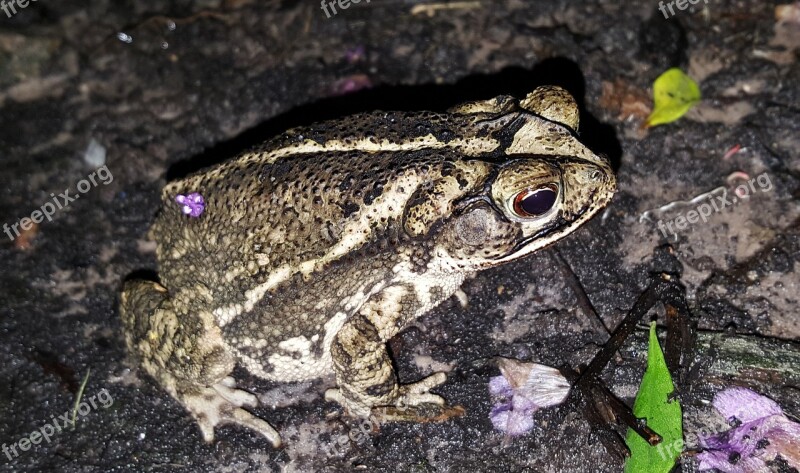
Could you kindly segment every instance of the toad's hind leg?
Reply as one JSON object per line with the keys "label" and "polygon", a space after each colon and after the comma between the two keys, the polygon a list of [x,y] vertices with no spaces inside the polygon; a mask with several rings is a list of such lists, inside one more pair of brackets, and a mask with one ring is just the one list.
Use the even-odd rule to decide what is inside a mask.
{"label": "toad's hind leg", "polygon": [[[280,437],[276,430],[266,422],[245,411],[242,406],[253,407],[258,403],[254,394],[235,389],[233,378],[229,377],[236,361],[223,342],[220,330],[211,314],[194,306],[193,299],[176,303],[164,287],[155,282],[140,280],[127,281],[122,292],[120,310],[128,351],[136,356],[149,374],[190,412],[197,422],[205,440],[209,442],[213,440],[215,426],[229,423],[238,424],[254,430],[266,437],[276,447],[280,445]],[[176,307],[187,307],[186,311],[179,311]]]}

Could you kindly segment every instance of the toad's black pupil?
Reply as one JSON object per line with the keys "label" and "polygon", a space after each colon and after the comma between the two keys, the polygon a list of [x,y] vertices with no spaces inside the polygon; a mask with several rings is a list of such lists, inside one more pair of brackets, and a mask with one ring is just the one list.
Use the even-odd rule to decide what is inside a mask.
{"label": "toad's black pupil", "polygon": [[545,213],[551,209],[555,203],[557,194],[553,189],[547,188],[543,188],[535,191],[526,196],[521,200],[520,205],[521,209],[526,213],[530,215],[540,215]]}

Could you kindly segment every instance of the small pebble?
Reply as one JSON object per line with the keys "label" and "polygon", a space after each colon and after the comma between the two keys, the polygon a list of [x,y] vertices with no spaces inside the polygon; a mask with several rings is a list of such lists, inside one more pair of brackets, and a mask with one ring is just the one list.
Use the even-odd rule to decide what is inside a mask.
{"label": "small pebble", "polygon": [[84,159],[85,163],[94,168],[98,168],[102,166],[106,163],[106,148],[92,137],[84,153]]}

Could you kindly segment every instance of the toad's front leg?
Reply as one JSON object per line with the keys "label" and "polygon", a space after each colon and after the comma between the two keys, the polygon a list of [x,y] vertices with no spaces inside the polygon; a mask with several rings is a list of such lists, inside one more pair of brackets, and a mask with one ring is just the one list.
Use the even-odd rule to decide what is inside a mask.
{"label": "toad's front leg", "polygon": [[399,385],[385,343],[403,326],[426,308],[414,297],[400,297],[413,289],[405,286],[394,286],[376,295],[346,321],[334,338],[330,350],[339,388],[326,391],[326,399],[337,402],[344,406],[349,414],[360,417],[368,417],[373,408],[412,406],[427,403],[444,405],[444,398],[427,391],[445,382],[445,373],[436,373],[410,385]]}

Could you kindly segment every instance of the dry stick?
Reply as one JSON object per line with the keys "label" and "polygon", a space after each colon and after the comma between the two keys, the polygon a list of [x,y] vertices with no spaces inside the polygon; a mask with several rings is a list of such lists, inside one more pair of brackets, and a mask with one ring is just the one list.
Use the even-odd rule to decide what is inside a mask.
{"label": "dry stick", "polygon": [[580,377],[598,377],[602,371],[626,340],[634,331],[639,322],[656,303],[668,296],[675,296],[669,292],[674,292],[675,285],[670,275],[662,273],[657,276],[648,288],[639,298],[628,314],[619,325],[609,340],[597,354]]}
{"label": "dry stick", "polygon": [[[581,400],[583,413],[597,425],[614,420],[606,417],[617,417],[652,446],[661,442],[662,438],[641,419],[636,418],[631,409],[616,397],[600,380],[600,374],[623,344],[634,332],[638,323],[657,302],[663,302],[667,309],[667,320],[670,332],[668,336],[668,352],[676,349],[680,350],[677,355],[670,353],[668,360],[668,366],[673,373],[683,371],[681,364],[686,362],[692,346],[691,328],[689,324],[688,309],[681,287],[670,274],[662,273],[654,276],[647,290],[641,294],[633,307],[619,325],[609,340],[594,357],[585,371],[579,375],[570,368],[564,369],[564,374],[574,385],[574,389],[586,397]],[[602,439],[606,448],[615,453],[627,456],[631,452],[626,448],[622,449],[619,444]],[[607,408],[609,416],[603,416],[600,408]]]}
{"label": "dry stick", "polygon": [[577,298],[578,305],[589,318],[596,321],[601,329],[610,335],[611,331],[599,315],[592,304],[582,284],[572,268],[557,249],[554,249],[552,253],[558,261],[562,273],[573,292]]}

